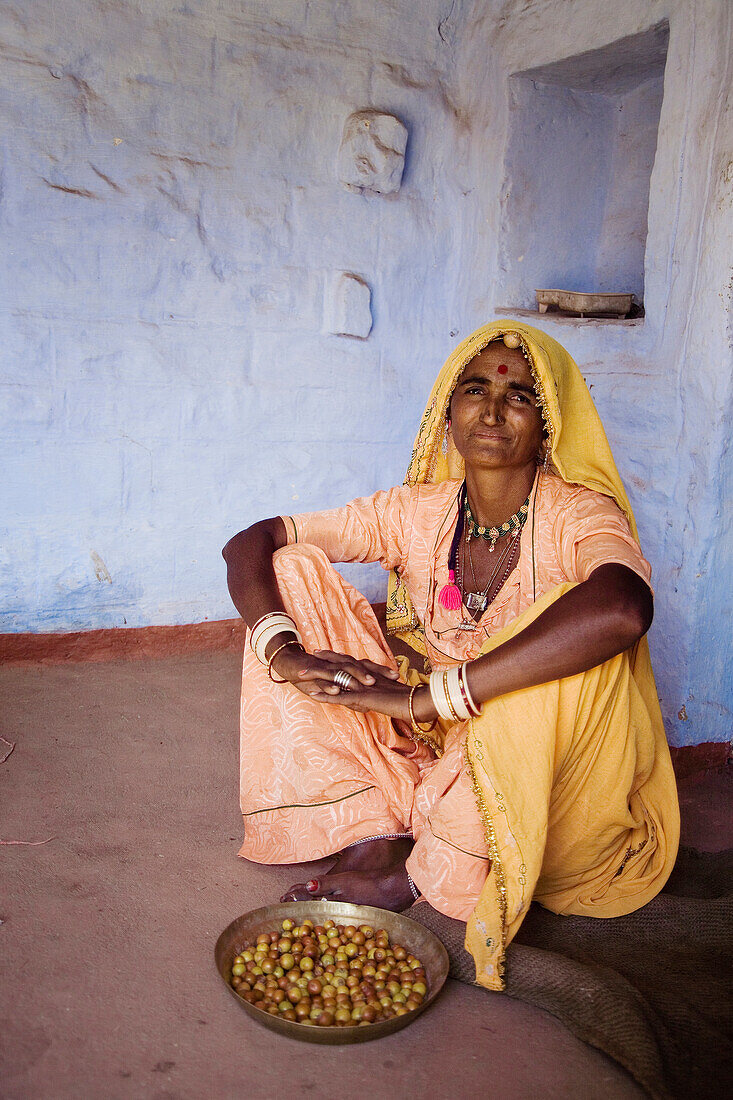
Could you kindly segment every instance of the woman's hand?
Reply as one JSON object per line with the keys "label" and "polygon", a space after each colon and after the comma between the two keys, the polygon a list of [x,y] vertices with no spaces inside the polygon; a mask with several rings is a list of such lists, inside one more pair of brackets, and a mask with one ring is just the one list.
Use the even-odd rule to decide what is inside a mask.
{"label": "woman's hand", "polygon": [[[368,660],[361,660],[331,651],[317,651],[311,655],[288,645],[273,661],[273,670],[300,691],[321,703],[341,705],[358,712],[374,711],[410,724],[409,703],[411,687],[400,681],[398,671]],[[427,687],[423,686],[414,694],[413,711],[418,722],[425,723],[433,721],[437,716]],[[333,682],[337,671],[344,671],[352,677],[350,687],[343,689]]]}
{"label": "woman's hand", "polygon": [[[328,651],[319,651],[315,656],[326,660],[334,670],[342,669],[355,677],[347,689],[340,689],[333,683],[321,690],[316,680],[317,690],[308,690],[311,697],[320,702],[341,705],[358,712],[378,712],[411,725],[409,700],[412,688],[399,680],[397,671],[368,661],[356,661],[352,658]],[[418,722],[432,722],[437,716],[427,685],[416,690],[413,700],[413,712]]]}
{"label": "woman's hand", "polygon": [[[411,688],[397,678],[398,674],[390,669],[375,665],[371,662],[357,662],[364,667],[369,666],[372,671],[371,682],[365,682],[367,677],[356,678],[353,672],[353,665],[350,658],[348,665],[341,663],[342,658],[331,666],[336,670],[342,668],[354,677],[347,689],[341,689],[332,684],[322,689],[316,682],[316,689],[308,692],[315,701],[341,705],[362,713],[372,711],[409,723],[409,699]],[[339,655],[329,653],[327,657],[331,659]]]}
{"label": "woman's hand", "polygon": [[352,677],[353,689],[371,688],[379,684],[392,684],[398,680],[399,673],[391,667],[367,660],[359,660],[348,655],[327,651],[320,651],[310,654],[294,646],[287,646],[279,652],[272,663],[273,671],[304,693],[326,702],[342,702],[343,690],[334,682],[336,674],[341,671]]}

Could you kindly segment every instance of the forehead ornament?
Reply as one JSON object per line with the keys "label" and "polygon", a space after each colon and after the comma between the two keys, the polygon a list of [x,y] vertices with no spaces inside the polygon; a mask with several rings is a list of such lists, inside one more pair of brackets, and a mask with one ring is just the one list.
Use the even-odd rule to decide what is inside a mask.
{"label": "forehead ornament", "polygon": [[515,349],[519,347],[521,343],[521,337],[516,333],[507,333],[503,335],[503,342],[508,349]]}

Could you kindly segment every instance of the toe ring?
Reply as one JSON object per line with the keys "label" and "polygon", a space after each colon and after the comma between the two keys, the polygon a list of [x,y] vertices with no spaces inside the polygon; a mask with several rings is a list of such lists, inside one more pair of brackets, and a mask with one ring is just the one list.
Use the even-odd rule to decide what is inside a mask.
{"label": "toe ring", "polygon": [[314,893],[319,890],[320,884],[319,880],[315,879],[312,879],[305,883],[307,889],[309,893]]}

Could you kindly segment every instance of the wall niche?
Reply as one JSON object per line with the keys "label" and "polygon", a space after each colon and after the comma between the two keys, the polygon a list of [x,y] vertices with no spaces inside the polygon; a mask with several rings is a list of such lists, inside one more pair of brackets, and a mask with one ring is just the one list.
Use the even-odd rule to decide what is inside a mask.
{"label": "wall niche", "polygon": [[667,21],[636,35],[618,40],[601,48],[513,74],[510,78],[510,120],[502,201],[499,300],[517,308],[536,310],[535,288],[559,288],[576,291],[632,293],[642,306],[650,179],[656,151],[669,32]]}

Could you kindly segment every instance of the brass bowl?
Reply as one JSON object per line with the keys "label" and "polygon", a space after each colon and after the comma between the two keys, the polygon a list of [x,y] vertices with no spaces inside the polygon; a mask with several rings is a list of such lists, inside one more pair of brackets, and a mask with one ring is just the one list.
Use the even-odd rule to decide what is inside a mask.
{"label": "brass bowl", "polygon": [[[220,935],[215,946],[215,962],[220,975],[230,993],[241,1007],[257,1022],[291,1038],[323,1044],[344,1044],[372,1040],[392,1033],[410,1024],[436,999],[448,976],[449,962],[445,947],[433,933],[406,916],[374,907],[322,900],[315,900],[266,906],[242,915],[228,925]],[[229,982],[233,960],[245,942],[262,933],[278,930],[286,916],[299,923],[308,918],[319,924],[331,919],[339,923],[368,924],[377,929],[386,929],[392,943],[399,943],[422,961],[426,975],[427,993],[423,1002],[418,1008],[404,1015],[366,1025],[321,1027],[305,1025],[270,1015],[239,997]]]}

